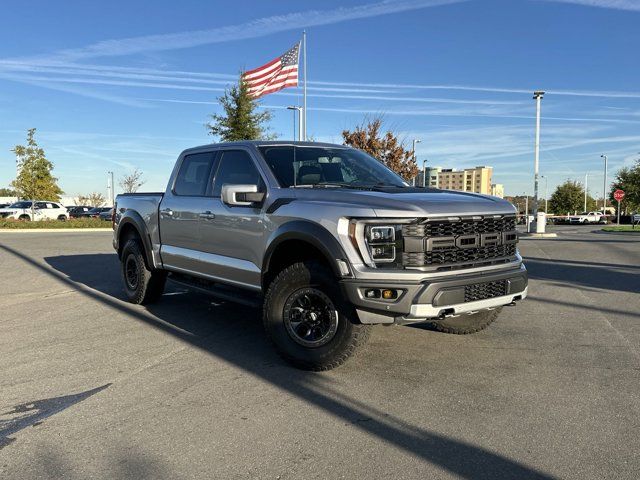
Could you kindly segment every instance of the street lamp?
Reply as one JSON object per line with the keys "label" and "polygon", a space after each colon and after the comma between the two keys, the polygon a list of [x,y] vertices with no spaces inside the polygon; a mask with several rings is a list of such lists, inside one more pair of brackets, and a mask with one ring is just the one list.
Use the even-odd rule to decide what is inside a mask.
{"label": "street lamp", "polygon": [[606,215],[606,203],[607,181],[607,159],[608,161],[607,155],[604,154],[600,157],[604,159],[604,171],[603,192],[603,214]]}
{"label": "street lamp", "polygon": [[542,178],[544,178],[545,182],[545,214],[548,215],[548,180],[547,176],[543,175],[539,176]]}
{"label": "street lamp", "polygon": [[585,173],[585,184],[584,203],[584,212],[587,212],[587,208],[588,182],[588,178],[589,172]]}
{"label": "street lamp", "polygon": [[424,159],[423,162],[423,188],[426,188],[426,167],[427,159]]}
{"label": "street lamp", "polygon": [[[421,140],[419,139],[413,139],[412,144],[412,155],[414,163],[416,160],[416,153],[415,155],[416,145],[417,143],[421,143]],[[415,176],[413,179],[413,186],[415,186]]]}
{"label": "street lamp", "polygon": [[543,91],[534,91],[533,98],[536,102],[536,127],[535,136],[534,159],[534,199],[533,212],[535,216],[537,214],[538,200],[538,190],[539,168],[539,154],[540,132],[540,120],[541,100],[545,92]]}
{"label": "street lamp", "polygon": [[114,189],[114,175],[113,171],[109,171],[107,172],[110,178],[110,183],[108,177],[108,184],[109,194],[111,202],[111,205],[113,208],[115,200]]}
{"label": "street lamp", "polygon": [[298,140],[300,141],[302,138],[302,123],[301,119],[303,107],[297,106],[287,106],[287,109],[293,111],[293,139],[295,142],[296,136],[296,110],[298,117]]}

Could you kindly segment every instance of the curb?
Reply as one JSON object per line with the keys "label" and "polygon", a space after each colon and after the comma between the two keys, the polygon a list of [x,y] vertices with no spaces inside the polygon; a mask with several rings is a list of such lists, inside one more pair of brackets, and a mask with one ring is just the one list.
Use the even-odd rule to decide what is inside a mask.
{"label": "curb", "polygon": [[537,238],[557,238],[558,235],[555,233],[519,233],[518,236],[520,238],[532,238],[530,239]]}
{"label": "curb", "polygon": [[640,230],[639,228],[636,232],[630,231],[611,231],[599,230],[600,233],[604,234],[623,235],[627,235],[636,236],[640,235]]}
{"label": "curb", "polygon": [[74,232],[72,233],[95,232],[113,232],[112,228],[57,228],[53,229],[41,228],[43,229],[35,228],[30,229],[0,229],[0,233],[63,233],[67,233]]}

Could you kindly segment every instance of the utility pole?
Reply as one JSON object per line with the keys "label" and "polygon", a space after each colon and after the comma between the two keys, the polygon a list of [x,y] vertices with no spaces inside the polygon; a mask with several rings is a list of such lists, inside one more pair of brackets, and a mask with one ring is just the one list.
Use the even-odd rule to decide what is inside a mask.
{"label": "utility pole", "polygon": [[[421,143],[421,140],[419,139],[413,139],[412,144],[412,153],[413,161],[416,162],[416,154],[415,152],[417,143]],[[415,178],[414,176],[413,182],[413,186],[415,186]]]}
{"label": "utility pole", "polygon": [[424,159],[423,162],[423,188],[426,188],[426,167],[427,159]]}
{"label": "utility pole", "polygon": [[545,214],[548,215],[548,179],[545,175],[541,175],[540,178],[544,178],[545,182]]}
{"label": "utility pole", "polygon": [[533,214],[536,215],[538,206],[538,193],[539,171],[539,154],[540,132],[540,122],[541,100],[545,92],[543,91],[534,91],[533,99],[536,100],[536,126],[535,137],[534,160],[534,187],[533,210]]}
{"label": "utility pole", "polygon": [[302,113],[303,107],[297,106],[287,106],[287,109],[293,111],[293,140],[296,141],[296,114],[298,117],[298,141],[302,141],[303,133],[302,129],[303,125]]}
{"label": "utility pole", "polygon": [[585,173],[585,184],[584,203],[584,208],[583,212],[587,212],[587,208],[588,182],[588,173],[589,172]]}
{"label": "utility pole", "polygon": [[115,203],[114,188],[114,175],[113,171],[109,171],[107,172],[110,177],[108,177],[108,187],[110,200],[111,202],[111,206],[113,207]]}
{"label": "utility pole", "polygon": [[606,215],[606,203],[607,181],[607,162],[608,158],[606,154],[600,155],[602,156],[600,157],[604,159],[604,171],[603,192],[603,214]]}

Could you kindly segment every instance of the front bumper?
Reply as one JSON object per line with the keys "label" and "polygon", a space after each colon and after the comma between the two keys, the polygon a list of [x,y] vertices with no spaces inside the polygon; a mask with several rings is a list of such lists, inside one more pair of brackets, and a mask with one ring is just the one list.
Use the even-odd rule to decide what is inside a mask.
{"label": "front bumper", "polygon": [[[360,321],[365,324],[396,324],[420,322],[455,315],[499,307],[523,299],[527,296],[528,277],[525,266],[521,264],[515,268],[499,271],[463,273],[453,276],[426,279],[420,282],[410,283],[397,281],[346,279],[341,282],[342,288],[350,302],[355,306]],[[499,284],[504,290],[498,295],[490,295],[486,298],[471,298],[465,293],[473,286],[480,286]],[[379,298],[365,298],[365,291],[372,288],[383,289],[392,289],[402,293],[394,300],[383,300]]]}

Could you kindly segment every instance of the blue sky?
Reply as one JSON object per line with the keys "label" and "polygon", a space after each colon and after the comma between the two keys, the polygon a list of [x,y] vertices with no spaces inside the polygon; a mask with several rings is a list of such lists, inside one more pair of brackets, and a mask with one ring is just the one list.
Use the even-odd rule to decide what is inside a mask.
{"label": "blue sky", "polygon": [[[10,150],[17,143],[24,143],[27,128],[37,127],[37,138],[55,165],[55,172],[65,193],[73,195],[106,190],[106,171],[113,170],[118,177],[138,167],[145,173],[145,189],[162,191],[175,159],[182,149],[213,141],[203,128],[209,114],[219,110],[215,100],[242,68],[252,69],[285,52],[300,38],[303,27],[308,30],[308,132],[317,140],[340,142],[340,132],[361,122],[365,115],[383,114],[387,125],[405,139],[421,138],[417,149],[418,161],[454,169],[486,164],[494,167],[494,182],[503,183],[508,194],[532,193],[533,149],[535,105],[531,95],[534,89],[547,90],[542,107],[540,174],[548,176],[549,190],[568,178],[581,179],[589,172],[590,193],[602,194],[602,152],[609,155],[610,173],[640,157],[640,0],[420,0],[292,2],[134,1],[86,2],[77,0],[64,2],[5,0],[0,30],[0,184],[6,186],[15,176],[15,159]],[[272,130],[282,138],[292,138],[292,113],[284,108],[302,101],[299,89],[290,89],[264,97],[262,104],[274,112]]]}

